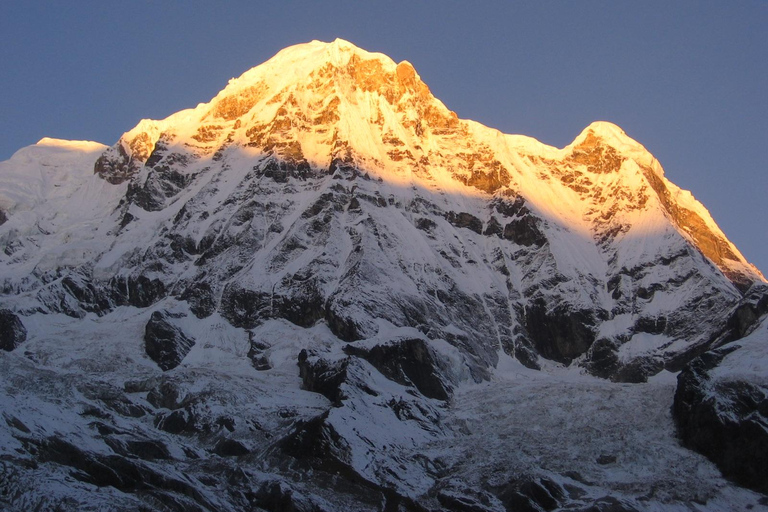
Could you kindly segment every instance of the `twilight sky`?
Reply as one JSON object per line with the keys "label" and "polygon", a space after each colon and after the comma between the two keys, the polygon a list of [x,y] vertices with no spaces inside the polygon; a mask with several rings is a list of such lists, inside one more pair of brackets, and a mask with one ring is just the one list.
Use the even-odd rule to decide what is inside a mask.
{"label": "twilight sky", "polygon": [[750,261],[768,274],[768,4],[761,0],[725,2],[696,0],[625,2],[601,1],[345,1],[217,2],[190,0],[0,2],[0,161],[45,136],[98,141],[110,145],[142,118],[159,119],[212,98],[232,78],[268,59],[284,47],[316,39],[330,41],[340,36],[367,50],[385,53],[396,61],[409,60],[435,95],[459,115],[506,132],[525,134],[557,147],[565,146],[594,119],[615,122],[657,156],[669,179],[701,200],[725,232]]}

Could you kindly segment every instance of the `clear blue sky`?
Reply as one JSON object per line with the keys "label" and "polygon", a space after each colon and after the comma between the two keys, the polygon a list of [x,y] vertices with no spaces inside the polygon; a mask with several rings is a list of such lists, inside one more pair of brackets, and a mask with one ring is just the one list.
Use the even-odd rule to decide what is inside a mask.
{"label": "clear blue sky", "polygon": [[433,93],[462,118],[470,118],[509,133],[523,133],[562,148],[593,120],[607,120],[616,123],[655,154],[672,181],[695,194],[742,252],[764,272],[768,272],[768,6],[766,1],[508,1],[306,1],[256,2],[172,0],[141,1],[6,1],[0,2],[0,160],[45,136],[113,143],[142,118],[160,118],[210,99],[233,77],[271,57],[283,47],[316,39],[327,41],[342,37],[365,49],[412,62]]}

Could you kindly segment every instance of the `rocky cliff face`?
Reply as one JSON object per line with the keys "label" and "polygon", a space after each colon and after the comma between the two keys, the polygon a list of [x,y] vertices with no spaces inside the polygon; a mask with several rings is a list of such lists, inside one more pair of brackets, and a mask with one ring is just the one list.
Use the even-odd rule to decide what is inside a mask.
{"label": "rocky cliff face", "polygon": [[764,469],[768,463],[768,386],[766,382],[766,365],[768,361],[768,325],[764,321],[753,333],[739,341],[706,353],[690,362],[678,377],[679,383],[675,396],[673,411],[682,440],[688,446],[704,454],[716,463],[727,477],[760,492],[768,493],[768,480]]}
{"label": "rocky cliff face", "polygon": [[[763,312],[757,306],[767,292],[764,278],[725,237],[700,203],[665,179],[661,165],[640,145],[611,123],[594,123],[562,150],[460,119],[431,94],[412,66],[338,41],[294,46],[232,81],[213,100],[160,121],[144,120],[111,147],[46,139],[0,164],[1,305],[15,319],[14,333],[28,331],[24,359],[16,348],[6,364],[30,370],[35,363],[91,375],[83,411],[98,410],[92,423],[73,419],[73,432],[95,440],[101,455],[76,452],[40,431],[9,431],[18,442],[51,454],[47,461],[77,470],[81,482],[131,493],[153,489],[157,499],[207,509],[212,503],[317,510],[341,506],[337,487],[324,497],[316,494],[328,476],[304,486],[305,497],[284,479],[294,465],[354,482],[353,500],[386,501],[388,509],[439,506],[485,511],[518,500],[546,492],[555,503],[590,506],[600,492],[566,491],[549,476],[528,475],[497,488],[485,482],[472,489],[442,489],[448,469],[424,454],[424,445],[446,442],[462,429],[450,420],[455,390],[500,378],[508,366],[551,372],[584,371],[612,381],[642,382],[664,370],[677,371],[695,356],[751,332]],[[185,460],[204,481],[209,457],[267,457],[276,474],[255,484],[253,473],[232,475],[240,484],[211,483],[216,488],[252,489],[236,498],[191,497],[174,482],[172,495],[160,493],[154,472],[120,466],[143,484],[98,483],[95,468],[147,447],[165,438],[170,460]],[[243,387],[253,378],[266,394],[274,386],[286,386],[277,402],[218,384],[215,376],[232,373]],[[104,399],[89,387],[105,378],[113,386]],[[108,325],[123,329],[117,339],[94,337]],[[113,433],[142,425],[140,439]],[[263,419],[245,419],[256,406],[270,410]]]}

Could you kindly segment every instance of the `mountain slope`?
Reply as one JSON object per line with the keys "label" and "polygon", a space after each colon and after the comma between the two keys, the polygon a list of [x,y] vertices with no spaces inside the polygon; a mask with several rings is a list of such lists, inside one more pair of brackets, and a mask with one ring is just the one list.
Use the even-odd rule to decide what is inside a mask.
{"label": "mountain slope", "polygon": [[[504,492],[480,482],[473,491],[439,490],[453,480],[441,473],[439,457],[413,456],[462,438],[461,411],[451,406],[454,394],[489,381],[501,401],[508,372],[587,373],[616,381],[642,382],[664,370],[677,371],[699,353],[749,334],[765,311],[766,280],[725,237],[701,203],[665,179],[661,165],[639,144],[611,123],[595,122],[562,150],[461,119],[434,98],[413,67],[339,41],[294,46],[232,81],[212,100],[159,121],[144,120],[111,147],[46,139],[0,164],[2,297],[4,364],[22,379],[39,367],[51,381],[88,375],[71,400],[85,417],[95,407],[107,428],[71,416],[71,433],[53,437],[43,420],[19,431],[13,418],[37,418],[36,405],[7,417],[9,446],[34,446],[54,463],[75,468],[83,484],[102,486],[93,469],[151,439],[168,446],[168,460],[185,460],[195,478],[206,479],[208,455],[263,458],[276,480],[249,472],[262,486],[251,505],[289,494],[279,483],[293,472],[341,473],[363,491],[350,491],[356,501],[373,489],[388,504],[412,509],[460,499],[496,492],[486,508],[507,506]],[[189,508],[184,491],[157,494],[155,470],[168,477],[170,462],[122,469],[143,474],[139,484],[104,484],[133,496],[151,491],[163,502]],[[208,490],[192,499],[200,508],[240,509],[247,498],[229,496],[238,486],[219,483],[221,492]],[[324,495],[321,480],[294,478],[310,496],[305,509],[344,501],[338,482]],[[620,494],[621,484],[608,478],[578,503],[587,506],[604,492]],[[90,438],[95,451],[81,454],[59,444],[74,437]],[[717,502],[715,476],[704,494]],[[55,402],[42,385],[35,400]],[[584,377],[595,390],[612,385]],[[239,395],[217,380],[222,378],[243,391]],[[217,471],[235,470],[216,458]],[[456,462],[451,471],[464,472],[468,467]]]}
{"label": "mountain slope", "polygon": [[[433,97],[408,62],[396,64],[381,54],[369,54],[341,41],[294,46],[230,83],[214,100],[160,121],[143,121],[97,159],[95,173],[115,187],[99,197],[115,210],[99,227],[113,240],[82,259],[79,275],[105,293],[98,300],[110,305],[129,304],[144,307],[168,295],[187,299],[199,317],[218,309],[234,326],[252,328],[265,318],[281,317],[305,327],[324,319],[337,336],[348,341],[376,335],[378,317],[462,347],[477,379],[496,363],[499,348],[536,367],[538,355],[564,364],[581,357],[595,373],[625,380],[641,379],[718,340],[726,329],[727,311],[735,309],[753,284],[764,285],[764,279],[724,236],[701,204],[666,180],[655,158],[611,123],[594,123],[562,151],[521,136],[506,136],[470,121],[461,121]],[[23,272],[62,272],[60,264],[39,261],[48,256],[31,243],[30,256],[19,250],[5,259]],[[62,310],[51,303],[72,301],[57,295],[45,303],[50,310]],[[81,310],[99,309],[88,303]]]}

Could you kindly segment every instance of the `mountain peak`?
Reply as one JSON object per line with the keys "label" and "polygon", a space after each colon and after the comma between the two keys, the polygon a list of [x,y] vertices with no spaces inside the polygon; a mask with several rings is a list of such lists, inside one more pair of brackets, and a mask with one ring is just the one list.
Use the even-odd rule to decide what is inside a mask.
{"label": "mountain peak", "polygon": [[396,67],[394,61],[384,54],[366,51],[343,39],[337,39],[330,43],[314,40],[308,43],[299,44],[285,48],[264,63],[248,70],[239,77],[231,79],[228,85],[220,94],[232,94],[245,87],[249,87],[257,83],[263,83],[279,90],[293,83],[307,80],[310,75],[320,69],[328,67],[338,70],[343,69],[360,61],[375,61],[379,63],[378,69],[382,72],[395,73]]}
{"label": "mountain peak", "polygon": [[[210,101],[172,115],[161,121],[143,120],[133,129],[125,133],[117,145],[99,162],[97,172],[115,183],[124,181],[135,173],[150,157],[161,137],[165,147],[181,146],[200,155],[211,155],[227,146],[268,148],[268,152],[277,157],[299,158],[320,166],[329,165],[340,142],[370,156],[385,167],[392,161],[398,162],[407,154],[410,161],[423,151],[425,137],[459,127],[458,117],[433,96],[412,65],[407,60],[397,64],[386,55],[365,51],[346,41],[338,39],[330,43],[315,41],[286,48],[264,63],[230,80],[226,87]],[[401,147],[387,148],[388,143]]]}
{"label": "mountain peak", "polygon": [[[330,43],[315,41],[286,48],[262,65],[252,68],[233,80],[212,100],[159,121],[143,120],[96,162],[96,173],[111,183],[123,183],[140,173],[163,168],[167,162],[227,161],[247,158],[268,160],[303,169],[300,175],[330,173],[341,161],[372,176],[408,187],[420,187],[478,197],[520,195],[541,215],[584,236],[612,240],[636,226],[664,226],[671,220],[684,237],[690,237],[711,261],[743,287],[761,278],[727,240],[703,207],[666,181],[661,166],[645,148],[612,122],[594,121],[570,145],[561,150],[507,136],[472,121],[462,121],[433,96],[409,61],[395,62],[385,55],[366,51],[340,38]],[[551,186],[542,187],[541,179],[553,179]],[[158,198],[157,209],[167,201]]]}
{"label": "mountain peak", "polygon": [[585,128],[582,131],[569,146],[572,147],[586,147],[598,145],[607,145],[619,150],[639,151],[647,154],[647,150],[639,143],[626,134],[624,130],[616,124],[606,121],[594,121]]}

